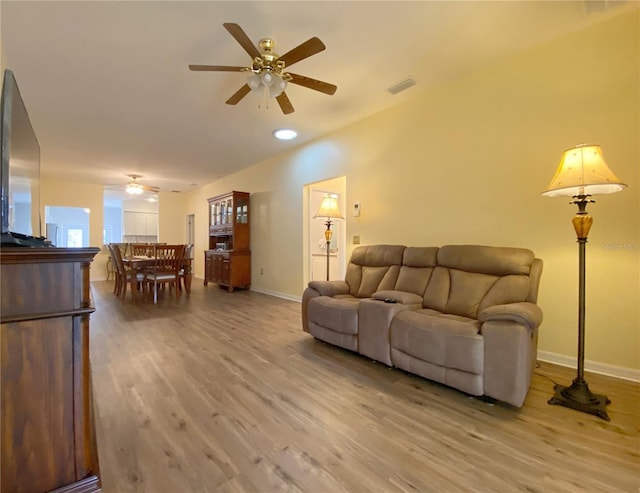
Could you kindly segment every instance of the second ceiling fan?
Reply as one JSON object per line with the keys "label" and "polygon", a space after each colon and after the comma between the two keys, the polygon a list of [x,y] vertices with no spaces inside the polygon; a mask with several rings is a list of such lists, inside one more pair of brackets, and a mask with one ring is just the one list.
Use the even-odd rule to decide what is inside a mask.
{"label": "second ceiling fan", "polygon": [[259,91],[268,91],[270,97],[275,97],[284,115],[294,112],[294,107],[284,91],[288,83],[296,84],[308,88],[330,95],[334,94],[337,88],[335,85],[297,74],[286,72],[286,68],[297,62],[323,51],[326,47],[319,38],[313,37],[281,56],[277,55],[273,50],[275,43],[271,38],[262,38],[259,43],[259,48],[255,46],[240,26],[234,23],[224,23],[223,25],[228,31],[252,58],[252,67],[201,65],[189,65],[189,69],[193,71],[211,71],[248,72],[252,73],[244,85],[225,102],[234,106],[252,90]]}

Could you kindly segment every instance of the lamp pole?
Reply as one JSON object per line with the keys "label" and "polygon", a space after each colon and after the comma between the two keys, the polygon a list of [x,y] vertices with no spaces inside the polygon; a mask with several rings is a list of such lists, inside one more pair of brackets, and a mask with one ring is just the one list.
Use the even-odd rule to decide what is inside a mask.
{"label": "lamp pole", "polygon": [[555,394],[547,403],[562,406],[595,415],[610,422],[605,406],[611,402],[605,395],[592,394],[584,377],[585,324],[586,264],[586,245],[589,231],[593,222],[592,217],[586,212],[586,205],[591,202],[590,195],[581,194],[574,196],[574,203],[578,205],[578,211],[572,220],[577,237],[579,252],[578,335],[578,350],[577,375],[570,386],[555,385]]}
{"label": "lamp pole", "polygon": [[327,227],[325,231],[326,249],[326,280],[329,281],[330,279],[330,246],[332,235],[331,226],[332,222],[330,217],[327,217],[327,221],[325,223]]}

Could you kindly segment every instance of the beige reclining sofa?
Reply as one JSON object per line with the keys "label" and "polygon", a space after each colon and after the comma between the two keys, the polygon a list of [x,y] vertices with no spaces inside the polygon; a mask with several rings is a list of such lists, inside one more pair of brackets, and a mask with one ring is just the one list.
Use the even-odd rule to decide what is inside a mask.
{"label": "beige reclining sofa", "polygon": [[397,245],[358,246],[352,253],[344,281],[311,281],[303,294],[302,307],[303,329],[318,339],[359,353],[373,359],[458,389],[475,396],[483,395],[521,407],[529,388],[536,360],[538,328],[542,320],[542,311],[536,304],[543,263],[528,249],[466,245],[451,245],[440,247],[408,247]]}

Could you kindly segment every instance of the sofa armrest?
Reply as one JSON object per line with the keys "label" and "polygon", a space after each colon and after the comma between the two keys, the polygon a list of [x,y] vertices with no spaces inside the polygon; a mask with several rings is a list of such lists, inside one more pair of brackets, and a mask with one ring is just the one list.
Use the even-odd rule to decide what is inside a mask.
{"label": "sofa armrest", "polygon": [[543,317],[542,310],[535,304],[527,302],[512,303],[492,306],[481,311],[478,315],[479,322],[483,323],[489,321],[510,321],[519,323],[533,330],[540,325]]}
{"label": "sofa armrest", "polygon": [[342,294],[349,294],[350,289],[348,284],[344,281],[334,280],[336,281],[310,281],[308,285],[309,288],[314,289],[322,296],[329,296],[329,297]]}

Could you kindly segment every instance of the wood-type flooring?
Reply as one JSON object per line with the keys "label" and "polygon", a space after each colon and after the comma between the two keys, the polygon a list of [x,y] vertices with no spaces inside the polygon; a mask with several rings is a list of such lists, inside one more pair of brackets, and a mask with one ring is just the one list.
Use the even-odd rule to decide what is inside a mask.
{"label": "wood-type flooring", "polygon": [[92,290],[97,309],[91,320],[91,353],[96,426],[103,492],[108,493],[235,493],[306,492],[310,493],[379,492],[445,493],[450,492],[607,493],[640,491],[640,384],[587,373],[591,390],[609,396],[611,422],[546,402],[553,393],[553,381],[569,384],[576,370],[541,363],[522,409],[476,398],[313,339],[301,330],[300,303],[249,291],[229,292],[194,278],[191,296],[162,296],[157,304],[120,300],[112,294],[112,282],[93,282]]}

